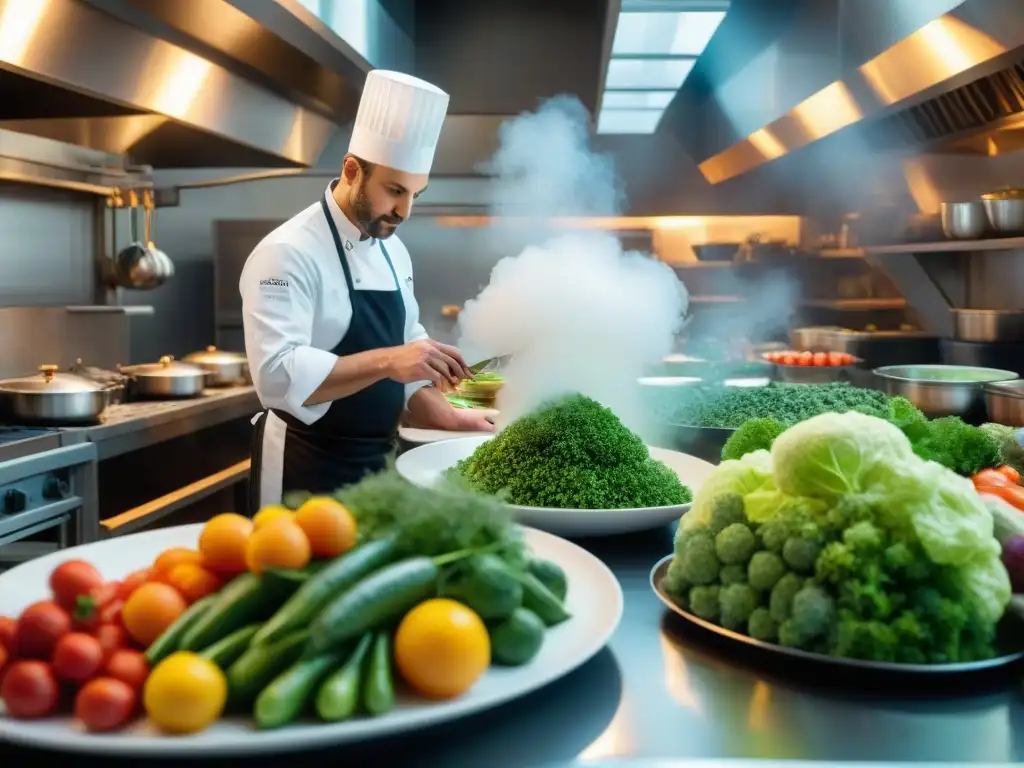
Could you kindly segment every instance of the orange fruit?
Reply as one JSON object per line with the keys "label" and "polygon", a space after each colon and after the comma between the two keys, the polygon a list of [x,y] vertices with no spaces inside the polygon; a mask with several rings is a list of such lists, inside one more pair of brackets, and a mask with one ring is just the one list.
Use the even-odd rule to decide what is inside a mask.
{"label": "orange fruit", "polygon": [[169,572],[174,567],[183,563],[201,564],[203,560],[201,553],[195,550],[182,547],[174,547],[161,553],[156,559],[151,570],[150,578],[154,580],[163,580],[158,577]]}
{"label": "orange fruit", "polygon": [[194,563],[187,563],[183,562],[170,569],[165,575],[166,583],[175,588],[190,604],[210,594],[217,592],[221,586],[221,580],[215,574],[203,567]]}
{"label": "orange fruit", "polygon": [[295,523],[303,530],[310,542],[313,557],[335,557],[352,549],[356,544],[357,525],[354,517],[345,506],[330,497],[321,496],[309,498],[294,514]]}
{"label": "orange fruit", "polygon": [[147,646],[157,639],[184,611],[187,606],[186,601],[178,591],[166,584],[155,582],[149,582],[138,587],[127,600],[122,610],[122,621],[130,636],[138,643]]}
{"label": "orange fruit", "polygon": [[250,571],[257,574],[268,568],[291,569],[300,569],[305,567],[311,559],[311,548],[309,540],[300,527],[289,519],[282,519],[264,526],[254,532],[248,541],[246,549],[246,562]]}
{"label": "orange fruit", "polygon": [[278,519],[290,518],[292,511],[282,505],[270,505],[261,509],[252,519],[255,528],[259,528]]}
{"label": "orange fruit", "polygon": [[215,572],[233,574],[246,570],[246,545],[254,529],[253,522],[247,518],[234,513],[224,513],[211,518],[205,525],[199,537],[199,550],[207,567]]}
{"label": "orange fruit", "polygon": [[471,609],[453,600],[440,598],[425,601],[414,608],[402,619],[395,636],[394,655],[396,665],[405,680],[422,695],[435,699],[453,698],[468,690],[484,673],[490,664],[491,656],[490,638],[483,620]]}

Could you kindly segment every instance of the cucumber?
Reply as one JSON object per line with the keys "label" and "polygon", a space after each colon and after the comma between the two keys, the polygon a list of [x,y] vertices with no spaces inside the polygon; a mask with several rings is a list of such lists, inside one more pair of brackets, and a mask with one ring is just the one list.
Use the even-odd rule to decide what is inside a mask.
{"label": "cucumber", "polygon": [[490,633],[492,656],[496,663],[508,666],[517,666],[527,663],[537,655],[543,643],[545,631],[545,625],[535,613],[525,608],[518,608],[505,620],[493,628]]}
{"label": "cucumber", "polygon": [[316,713],[323,720],[329,722],[338,722],[352,717],[358,710],[361,690],[364,678],[365,660],[375,636],[367,631],[361,639],[353,652],[344,664],[334,672],[322,683],[315,700]]}
{"label": "cucumber", "polygon": [[263,644],[277,640],[293,631],[307,627],[331,600],[348,589],[369,574],[388,564],[395,556],[396,544],[394,539],[386,538],[367,543],[332,561],[328,566],[304,583],[261,629],[253,640],[253,644]]}
{"label": "cucumber", "polygon": [[441,591],[441,595],[460,601],[477,613],[484,620],[502,619],[510,615],[522,603],[523,589],[515,575],[500,558],[492,554],[481,554],[469,558],[463,565],[455,578],[445,583]]}
{"label": "cucumber", "polygon": [[257,697],[254,709],[254,718],[259,728],[273,728],[282,726],[297,718],[322,680],[342,663],[344,656],[337,654],[326,654],[319,656],[300,659],[273,680]]}
{"label": "cucumber", "polygon": [[383,715],[391,710],[395,703],[395,693],[391,662],[391,642],[389,632],[378,632],[374,639],[369,661],[367,673],[363,685],[363,703],[367,713],[373,716]]}
{"label": "cucumber", "polygon": [[245,705],[255,699],[260,692],[282,672],[299,659],[308,641],[308,632],[297,632],[277,642],[259,646],[251,646],[228,668],[227,675],[230,699],[234,705]]}
{"label": "cucumber", "polygon": [[314,576],[328,566],[331,561],[325,560],[318,560],[312,562],[303,569],[266,569],[263,573],[266,578],[281,580],[287,585],[296,588],[307,582]]}
{"label": "cucumber", "polygon": [[541,582],[555,597],[564,602],[567,594],[568,587],[565,574],[561,567],[549,560],[537,559],[531,559],[526,569]]}
{"label": "cucumber", "polygon": [[265,620],[275,611],[294,588],[280,580],[264,579],[252,573],[247,573],[237,577],[218,593],[215,603],[202,616],[181,638],[180,650],[200,651],[244,626]]}
{"label": "cucumber", "polygon": [[559,624],[572,616],[557,597],[535,576],[531,573],[520,573],[517,577],[523,588],[523,607],[528,609],[537,615],[546,626],[550,627]]}
{"label": "cucumber", "polygon": [[149,646],[144,655],[150,668],[178,649],[182,638],[186,633],[216,601],[216,595],[210,595],[197,601],[191,606]]}
{"label": "cucumber", "polygon": [[228,669],[248,648],[253,637],[260,627],[258,623],[241,628],[228,635],[207,648],[200,653],[201,656],[213,662],[219,667],[224,670]]}
{"label": "cucumber", "polygon": [[329,604],[312,624],[310,631],[310,649],[313,655],[321,654],[401,616],[417,604],[435,594],[439,572],[438,565],[429,557],[414,557],[385,567],[371,574]]}

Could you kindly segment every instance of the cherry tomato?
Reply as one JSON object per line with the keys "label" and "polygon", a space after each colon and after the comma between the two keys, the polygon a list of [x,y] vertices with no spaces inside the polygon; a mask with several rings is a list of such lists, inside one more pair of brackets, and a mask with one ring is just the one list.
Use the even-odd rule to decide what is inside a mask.
{"label": "cherry tomato", "polygon": [[96,568],[90,563],[80,560],[71,560],[61,564],[50,575],[49,584],[55,600],[61,607],[70,612],[74,612],[79,596],[87,596],[95,589],[103,585],[104,580]]}
{"label": "cherry tomato", "polygon": [[1015,469],[1008,465],[1001,465],[994,471],[996,471],[1004,475],[1014,483],[1019,485],[1021,482],[1021,474]]}
{"label": "cherry tomato", "polygon": [[0,646],[4,647],[8,652],[13,652],[15,648],[15,643],[17,623],[15,619],[8,617],[0,617]]}
{"label": "cherry tomato", "polygon": [[29,605],[18,619],[17,628],[17,655],[22,658],[50,659],[58,640],[71,630],[71,616],[53,601],[42,601]]}
{"label": "cherry tomato", "polygon": [[121,625],[121,617],[124,604],[123,600],[117,599],[105,605],[101,610],[99,614],[100,618],[100,624],[105,625],[112,624],[117,625]]}
{"label": "cherry tomato", "polygon": [[2,680],[2,676],[4,671],[4,668],[8,661],[10,657],[8,652],[4,646],[0,646],[0,680]]}
{"label": "cherry tomato", "polygon": [[784,353],[780,362],[785,365],[793,365],[797,364],[797,356],[792,353]]}
{"label": "cherry tomato", "polygon": [[146,582],[150,576],[150,568],[135,571],[127,575],[120,583],[118,598],[124,601],[128,599],[137,587]]}
{"label": "cherry tomato", "polygon": [[107,623],[102,617],[104,609],[117,599],[120,586],[119,582],[107,582],[91,590],[89,595],[78,597],[73,615],[76,628],[86,631],[93,631],[103,623]]}
{"label": "cherry tomato", "polygon": [[74,707],[75,716],[91,731],[110,731],[119,729],[127,723],[134,715],[138,701],[137,692],[123,681],[112,678],[103,677],[92,680],[82,687],[75,698]]}
{"label": "cherry tomato", "polygon": [[844,357],[843,353],[837,352],[828,352],[828,366],[840,366],[844,364]]}
{"label": "cherry tomato", "polygon": [[73,683],[82,683],[95,677],[101,670],[104,660],[104,651],[98,639],[91,635],[76,632],[65,635],[58,641],[53,653],[52,664],[53,671],[58,679]]}
{"label": "cherry tomato", "polygon": [[971,478],[976,488],[980,488],[990,486],[995,486],[999,487],[1016,485],[1005,474],[993,469],[987,469],[979,472]]}
{"label": "cherry tomato", "polygon": [[828,366],[828,357],[827,353],[822,352],[818,352],[813,354],[812,363],[813,365],[819,367]]}
{"label": "cherry tomato", "polygon": [[805,351],[800,353],[798,357],[798,364],[802,366],[810,366],[813,361],[813,353],[809,351]]}
{"label": "cherry tomato", "polygon": [[141,690],[149,674],[149,667],[143,652],[127,649],[118,649],[112,654],[104,667],[104,675],[122,681],[136,690]]}
{"label": "cherry tomato", "polygon": [[21,719],[39,718],[51,714],[58,706],[60,693],[58,683],[49,665],[37,660],[15,661],[7,671],[0,686],[0,696],[6,705],[8,714],[13,717]]}
{"label": "cherry tomato", "polygon": [[126,647],[128,643],[128,638],[126,630],[121,626],[117,624],[108,624],[100,626],[96,631],[95,635],[104,653],[104,657],[108,658],[115,652]]}
{"label": "cherry tomato", "polygon": [[779,352],[774,351],[765,353],[764,357],[767,361],[772,363],[776,363],[780,362],[782,354]]}

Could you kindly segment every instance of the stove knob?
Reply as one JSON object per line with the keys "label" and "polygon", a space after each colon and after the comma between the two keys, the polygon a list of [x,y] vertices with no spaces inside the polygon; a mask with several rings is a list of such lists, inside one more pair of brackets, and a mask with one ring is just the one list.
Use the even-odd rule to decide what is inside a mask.
{"label": "stove knob", "polygon": [[69,495],[70,489],[67,483],[55,476],[50,476],[45,479],[42,490],[43,497],[49,500],[58,500],[66,498]]}
{"label": "stove knob", "polygon": [[24,492],[17,490],[8,490],[3,497],[3,512],[7,514],[15,514],[26,510],[28,500],[27,496]]}

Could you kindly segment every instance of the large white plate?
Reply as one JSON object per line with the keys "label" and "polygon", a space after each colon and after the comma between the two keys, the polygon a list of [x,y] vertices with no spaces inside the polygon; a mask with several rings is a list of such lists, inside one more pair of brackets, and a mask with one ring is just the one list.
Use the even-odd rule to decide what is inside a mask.
{"label": "large white plate", "polygon": [[[611,535],[650,529],[669,524],[677,519],[690,508],[690,504],[657,507],[597,510],[562,509],[510,505],[521,523],[563,536],[596,536]],[[399,456],[396,465],[396,470],[408,480],[422,487],[430,487],[449,469],[459,461],[471,455],[477,447],[493,437],[487,436],[466,438],[420,445]],[[694,493],[714,468],[712,464],[690,455],[661,448],[649,447],[650,456],[668,465]]]}
{"label": "large white plate", "polygon": [[[587,661],[605,645],[621,619],[623,604],[622,590],[615,577],[600,560],[576,545],[541,531],[526,529],[526,539],[534,555],[554,561],[565,571],[569,584],[566,604],[573,618],[548,631],[541,651],[531,663],[518,668],[492,668],[468,693],[452,701],[438,703],[402,696],[395,710],[385,716],[336,724],[305,723],[270,731],[258,731],[248,719],[224,719],[199,734],[178,737],[162,735],[144,720],[124,731],[113,734],[88,734],[66,717],[23,722],[0,715],[0,740],[49,749],[102,754],[190,757],[263,753],[325,746],[370,739],[449,721],[518,698],[567,674]],[[17,616],[28,604],[48,597],[47,576],[62,561],[80,558],[92,562],[107,579],[117,579],[136,569],[148,566],[159,553],[172,546],[196,547],[200,524],[141,533],[65,550],[26,563],[0,575],[0,615]]]}

